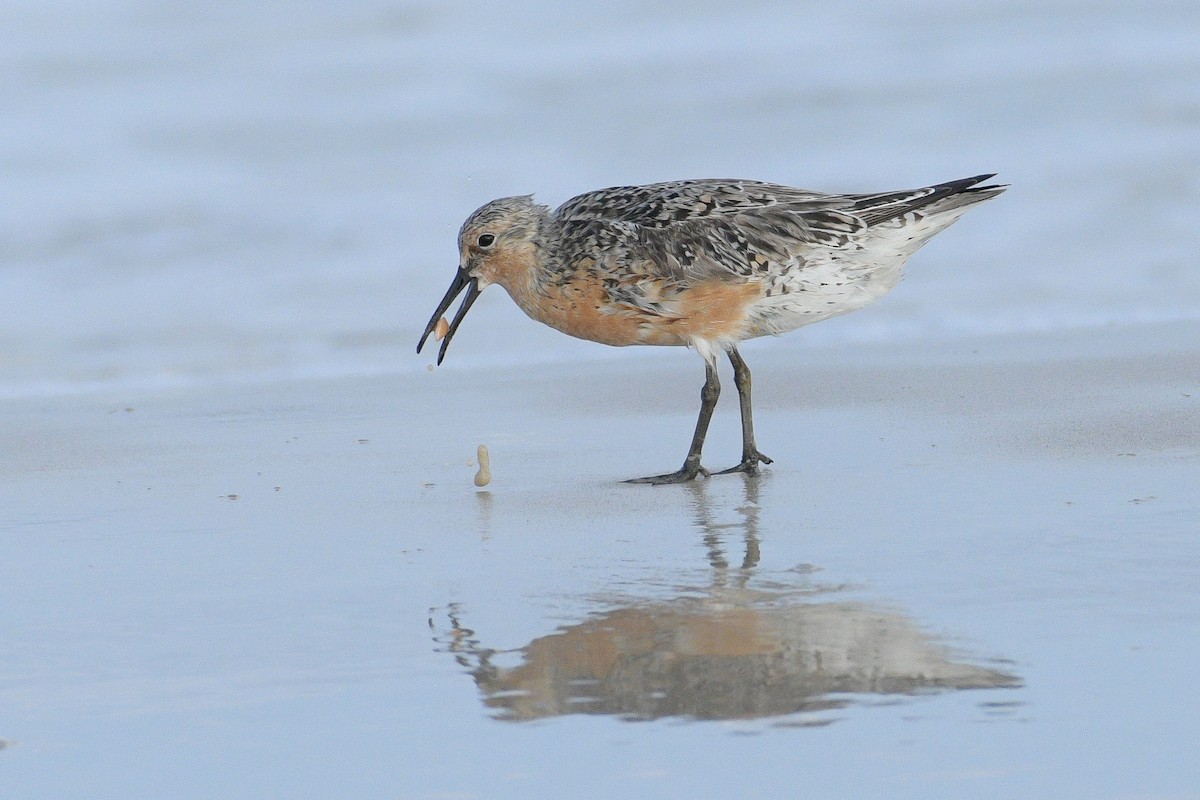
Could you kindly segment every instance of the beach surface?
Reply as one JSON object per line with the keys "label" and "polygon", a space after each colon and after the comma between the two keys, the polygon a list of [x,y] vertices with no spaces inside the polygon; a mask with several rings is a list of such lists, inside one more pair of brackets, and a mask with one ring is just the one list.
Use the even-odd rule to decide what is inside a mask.
{"label": "beach surface", "polygon": [[[1200,778],[1193,754],[1200,732],[1190,704],[1200,597],[1200,325],[1171,324],[1057,335],[1021,335],[911,344],[810,347],[784,340],[746,351],[756,379],[759,445],[776,460],[760,477],[723,476],[673,488],[623,484],[621,479],[671,467],[683,454],[698,399],[700,360],[682,349],[591,363],[262,382],[241,380],[184,389],[93,392],[4,402],[0,593],[7,652],[0,692],[7,749],[0,756],[7,792],[16,797],[282,796],[521,797],[548,795],[775,796],[797,789],[859,797],[1193,797]],[[705,461],[715,468],[738,458],[737,404],[729,391],[716,415]],[[476,445],[490,447],[494,479],[485,489],[473,486]]]}

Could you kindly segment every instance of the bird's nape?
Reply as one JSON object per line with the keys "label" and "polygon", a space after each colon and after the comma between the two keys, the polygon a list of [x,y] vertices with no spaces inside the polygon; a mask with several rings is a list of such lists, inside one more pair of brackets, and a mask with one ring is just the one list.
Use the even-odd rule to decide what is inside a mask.
{"label": "bird's nape", "polygon": [[469,276],[466,271],[460,268],[448,290],[430,319],[417,347],[417,352],[420,353],[429,336],[435,329],[440,319],[459,294],[466,290],[463,301],[450,324],[440,346],[436,363],[440,365],[444,358],[448,345],[466,314],[481,292],[477,279]]}

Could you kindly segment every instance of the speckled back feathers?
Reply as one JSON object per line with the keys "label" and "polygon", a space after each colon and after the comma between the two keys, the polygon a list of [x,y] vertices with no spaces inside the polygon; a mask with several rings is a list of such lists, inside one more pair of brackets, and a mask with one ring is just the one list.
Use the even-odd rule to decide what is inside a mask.
{"label": "speckled back feathers", "polygon": [[[762,274],[818,250],[844,248],[871,238],[872,229],[891,222],[893,229],[986,200],[1004,191],[1004,186],[975,186],[991,176],[986,175],[908,191],[865,194],[828,194],[757,181],[714,179],[690,180],[602,189],[574,197],[551,212],[528,195],[495,200],[481,207],[464,223],[463,232],[503,218],[521,234],[537,234],[536,244],[553,250],[550,267],[568,272],[579,258],[603,262],[621,272],[621,262],[637,261],[639,269],[652,268],[662,276],[681,280],[710,277],[723,271],[736,275]],[[616,248],[626,257],[612,259]]]}

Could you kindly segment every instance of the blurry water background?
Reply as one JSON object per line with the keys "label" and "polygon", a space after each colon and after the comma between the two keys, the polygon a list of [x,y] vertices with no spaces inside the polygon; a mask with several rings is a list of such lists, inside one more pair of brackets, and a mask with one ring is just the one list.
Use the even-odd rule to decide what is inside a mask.
{"label": "blurry water background", "polygon": [[[532,192],[552,207],[576,193],[604,186],[690,177],[747,177],[833,191],[905,188],[994,170],[1013,189],[973,212],[914,259],[905,285],[871,310],[814,327],[793,339],[818,342],[1054,329],[1200,317],[1200,272],[1195,263],[1200,202],[1200,19],[1194,0],[1140,3],[1058,0],[807,3],[613,2],[601,4],[230,0],[202,3],[44,1],[0,3],[0,397],[57,393],[102,384],[165,384],[242,376],[322,375],[418,369],[412,346],[456,268],[456,232],[465,216],[492,197]],[[572,340],[530,322],[494,288],[456,339],[451,365],[609,357],[616,351]]]}

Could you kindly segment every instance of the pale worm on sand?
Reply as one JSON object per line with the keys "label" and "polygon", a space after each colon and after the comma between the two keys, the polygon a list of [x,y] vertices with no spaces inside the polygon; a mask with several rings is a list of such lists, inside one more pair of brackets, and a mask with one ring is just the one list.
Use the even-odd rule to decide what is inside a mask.
{"label": "pale worm on sand", "polygon": [[487,446],[480,444],[477,450],[479,468],[474,478],[474,482],[477,487],[482,487],[488,485],[492,478],[490,467],[490,463],[489,454]]}

